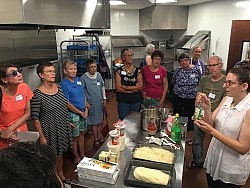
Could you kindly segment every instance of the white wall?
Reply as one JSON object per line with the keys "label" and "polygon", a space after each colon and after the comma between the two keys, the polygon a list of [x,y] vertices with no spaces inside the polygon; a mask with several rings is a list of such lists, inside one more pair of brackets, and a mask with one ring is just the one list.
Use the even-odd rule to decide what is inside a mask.
{"label": "white wall", "polygon": [[222,58],[224,63],[224,67],[226,67],[227,60],[230,40],[232,20],[250,20],[250,7],[248,6],[241,8],[235,6],[236,1],[230,0],[225,1],[217,1],[211,2],[190,6],[189,10],[188,23],[188,28],[186,34],[195,34],[199,30],[211,30],[210,56],[213,52]]}
{"label": "white wall", "polygon": [[111,9],[111,35],[113,36],[132,35],[139,35],[139,10],[135,10],[119,9]]}

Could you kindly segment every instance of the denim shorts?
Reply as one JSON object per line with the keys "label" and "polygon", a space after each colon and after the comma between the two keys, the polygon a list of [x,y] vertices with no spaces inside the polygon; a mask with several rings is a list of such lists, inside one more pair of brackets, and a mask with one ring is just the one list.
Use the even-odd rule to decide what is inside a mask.
{"label": "denim shorts", "polygon": [[74,137],[78,137],[81,131],[82,132],[87,130],[87,120],[79,115],[75,114],[76,113],[69,112],[69,116],[71,123],[73,123],[76,127],[77,128],[73,128],[72,131],[72,136]]}

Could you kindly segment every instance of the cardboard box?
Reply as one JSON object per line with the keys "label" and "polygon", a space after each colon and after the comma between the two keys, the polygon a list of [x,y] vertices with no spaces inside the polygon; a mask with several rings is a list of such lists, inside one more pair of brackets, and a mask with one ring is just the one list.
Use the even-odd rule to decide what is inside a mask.
{"label": "cardboard box", "polygon": [[108,178],[112,179],[114,174],[115,173],[117,169],[117,165],[104,162],[96,159],[86,157],[85,156],[77,166],[77,170],[78,174],[87,174],[102,177]]}
{"label": "cardboard box", "polygon": [[84,179],[89,179],[95,181],[97,181],[110,184],[115,184],[118,178],[120,170],[118,169],[117,169],[112,178],[101,177],[92,175],[93,174],[78,174],[78,178],[80,182],[84,182]]}

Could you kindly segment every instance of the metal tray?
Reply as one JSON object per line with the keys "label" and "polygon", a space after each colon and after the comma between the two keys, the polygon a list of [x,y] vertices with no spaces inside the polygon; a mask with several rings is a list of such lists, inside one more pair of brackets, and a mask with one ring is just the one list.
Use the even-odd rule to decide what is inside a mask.
{"label": "metal tray", "polygon": [[[173,168],[172,168],[168,165],[163,165],[160,163],[156,163],[148,161],[136,160],[131,160],[127,165],[125,169],[125,171],[124,184],[128,186],[141,187],[160,188],[172,188],[175,182],[175,172]],[[144,167],[160,170],[165,173],[170,175],[171,177],[171,178],[168,183],[168,185],[164,185],[149,183],[138,180],[135,179],[133,175],[134,169],[137,167]]]}
{"label": "metal tray", "polygon": [[154,161],[151,162],[155,162],[154,163],[166,164],[170,166],[171,166],[172,169],[176,160],[176,150],[173,149],[169,146],[161,146],[154,144],[140,144],[138,145],[133,149],[132,154],[132,158],[136,160],[149,161],[150,161],[152,160],[148,160],[134,157],[135,150],[138,148],[143,147],[151,147],[164,149],[169,151],[173,153],[174,153],[174,157],[173,164],[160,162]]}

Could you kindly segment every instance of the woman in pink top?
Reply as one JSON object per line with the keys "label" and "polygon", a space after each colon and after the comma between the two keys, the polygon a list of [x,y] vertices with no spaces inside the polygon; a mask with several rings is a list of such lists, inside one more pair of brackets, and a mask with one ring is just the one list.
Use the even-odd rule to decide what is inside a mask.
{"label": "woman in pink top", "polygon": [[23,83],[23,77],[22,79],[21,69],[14,65],[9,64],[5,64],[0,66],[0,85],[2,92],[2,102],[0,110],[0,130],[1,134],[0,138],[0,148],[7,147],[9,144],[8,139],[12,137],[15,132],[24,131],[28,131],[27,127],[26,122],[30,115],[30,99],[32,98],[33,94],[27,84]]}
{"label": "woman in pink top", "polygon": [[160,64],[164,57],[164,54],[159,50],[155,50],[152,54],[151,59],[152,57],[152,64],[147,66],[144,66],[142,71],[143,79],[143,107],[146,108],[163,107],[163,105],[166,95],[168,87],[168,83],[166,69],[162,66]]}

